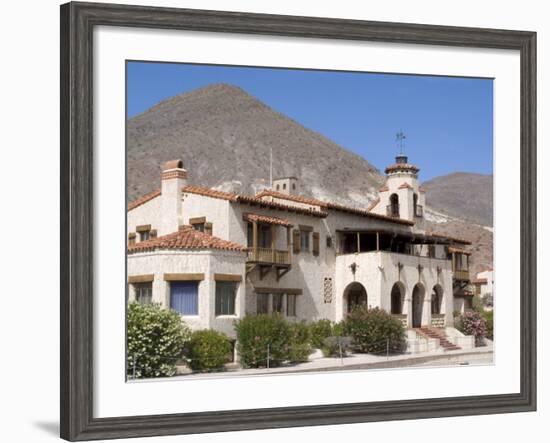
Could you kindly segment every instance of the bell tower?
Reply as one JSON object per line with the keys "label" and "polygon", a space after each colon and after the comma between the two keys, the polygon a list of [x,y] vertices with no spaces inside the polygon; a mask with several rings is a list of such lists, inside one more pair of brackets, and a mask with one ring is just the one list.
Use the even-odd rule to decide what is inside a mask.
{"label": "bell tower", "polygon": [[419,186],[418,179],[419,168],[413,164],[409,163],[408,158],[403,152],[402,147],[402,141],[405,137],[401,130],[397,135],[397,139],[400,143],[400,152],[395,158],[395,163],[388,166],[385,171],[387,177],[385,185],[379,189],[379,201],[371,208],[371,212],[392,217],[414,221],[424,218],[425,195],[424,190]]}

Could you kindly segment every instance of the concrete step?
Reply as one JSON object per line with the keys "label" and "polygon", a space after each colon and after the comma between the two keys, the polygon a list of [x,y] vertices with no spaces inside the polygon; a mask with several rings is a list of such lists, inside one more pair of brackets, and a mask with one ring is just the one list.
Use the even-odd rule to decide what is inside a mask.
{"label": "concrete step", "polygon": [[444,330],[436,330],[432,328],[421,327],[417,329],[421,334],[429,338],[439,339],[440,346],[446,351],[455,350],[460,350],[461,348],[448,340]]}

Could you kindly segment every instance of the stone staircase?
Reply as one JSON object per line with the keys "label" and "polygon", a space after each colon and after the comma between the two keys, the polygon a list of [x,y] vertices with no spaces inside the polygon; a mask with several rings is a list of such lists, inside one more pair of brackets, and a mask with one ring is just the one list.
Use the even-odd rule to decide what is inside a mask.
{"label": "stone staircase", "polygon": [[415,330],[425,337],[430,338],[439,339],[440,346],[446,351],[457,350],[462,349],[448,340],[444,329],[438,328],[420,327]]}

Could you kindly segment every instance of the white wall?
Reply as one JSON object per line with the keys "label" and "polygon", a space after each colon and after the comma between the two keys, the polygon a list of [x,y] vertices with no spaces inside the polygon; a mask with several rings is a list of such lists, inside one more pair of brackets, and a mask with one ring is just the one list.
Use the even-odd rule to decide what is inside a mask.
{"label": "white wall", "polygon": [[[4,189],[12,190],[17,182],[17,191],[3,193],[5,210],[0,223],[3,232],[11,232],[3,239],[3,249],[11,251],[10,259],[3,261],[3,275],[7,275],[5,293],[12,294],[3,300],[4,315],[0,324],[2,337],[18,337],[3,340],[3,354],[10,357],[0,370],[1,407],[6,416],[2,430],[3,439],[12,442],[58,442],[58,319],[59,264],[58,259],[58,172],[59,26],[58,1],[30,0],[26,2],[9,2],[2,6],[5,20],[1,29],[3,59],[9,61],[8,67],[0,72],[3,112],[9,124],[4,125],[0,134],[3,150],[0,179]],[[550,145],[550,136],[543,123],[549,120],[550,95],[548,89],[550,54],[550,22],[546,3],[534,0],[515,2],[464,0],[458,5],[433,0],[372,2],[359,2],[351,0],[304,2],[285,0],[262,2],[247,0],[159,0],[156,5],[346,18],[532,30],[538,31],[538,143],[540,147]],[[449,443],[458,443],[474,434],[479,441],[517,442],[525,440],[526,435],[544,435],[550,419],[550,386],[541,376],[550,369],[550,348],[543,345],[539,347],[539,411],[535,413],[513,414],[301,428],[150,438],[146,442],[240,443],[294,441],[312,441],[321,442],[363,439],[405,441],[413,443],[426,441],[426,435],[439,436]],[[41,253],[46,258],[32,269],[34,280],[40,282],[41,291],[27,295],[26,310],[21,312],[21,282],[28,281],[29,269],[36,244],[31,233],[36,232],[36,216],[42,213],[41,228],[51,235],[41,236]],[[541,228],[550,224],[550,202],[539,190],[538,214],[539,227],[538,246],[540,271],[549,268],[549,230]],[[550,323],[541,321],[550,314],[548,297],[540,296],[539,301],[539,337],[550,337]],[[538,190],[550,189],[550,175],[539,174]],[[550,149],[539,149],[539,164],[550,163]],[[128,4],[153,4],[150,0],[116,0]],[[22,166],[32,179],[21,180]],[[24,392],[41,392],[30,400]],[[21,204],[32,199],[33,205]],[[21,327],[22,314],[26,325]],[[25,246],[32,242],[32,250]],[[545,277],[539,272],[540,282]]]}
{"label": "white wall", "polygon": [[[419,282],[425,290],[422,313],[422,325],[431,325],[431,294],[435,285],[440,285],[443,290],[443,298],[440,312],[445,314],[445,321],[448,326],[452,325],[453,300],[452,289],[452,274],[450,261],[385,252],[368,252],[366,253],[339,255],[336,260],[336,320],[342,319],[346,308],[345,302],[342,296],[346,288],[353,282],[357,282],[363,285],[367,292],[369,306],[381,308],[389,312],[391,307],[391,291],[394,283],[401,282],[405,291],[403,309],[402,313],[408,315],[408,327],[412,326],[412,297],[414,286]],[[350,267],[354,262],[357,266],[355,274],[351,271]],[[420,263],[424,268],[420,274],[417,267]],[[398,271],[398,262],[404,266]],[[437,273],[437,267],[441,267],[441,272]]]}
{"label": "white wall", "polygon": [[[161,222],[160,218],[161,210],[161,196],[158,196],[127,212],[127,230],[128,234],[132,233],[136,233],[136,227],[142,225],[146,225],[150,224],[152,230],[157,230],[158,236],[162,235],[160,232]],[[135,239],[139,243],[139,234]]]}
{"label": "white wall", "polygon": [[204,280],[200,281],[198,287],[198,316],[182,316],[182,320],[193,330],[212,328],[225,333],[231,337],[235,336],[233,325],[234,320],[243,316],[245,305],[245,285],[242,283],[238,284],[234,316],[225,316],[215,317],[215,284],[214,273],[240,275],[244,283],[245,269],[245,253],[213,250],[201,251],[163,251],[132,254],[128,256],[128,276],[155,274],[154,275],[152,300],[166,307],[170,307],[170,283],[164,280],[164,273],[204,273]]}

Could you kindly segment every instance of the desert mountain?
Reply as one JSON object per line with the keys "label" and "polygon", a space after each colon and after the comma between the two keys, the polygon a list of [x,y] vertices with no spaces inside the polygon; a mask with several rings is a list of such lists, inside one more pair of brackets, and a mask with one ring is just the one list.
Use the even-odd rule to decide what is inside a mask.
{"label": "desert mountain", "polygon": [[[239,88],[224,84],[215,84],[167,99],[128,121],[127,140],[128,195],[130,201],[159,187],[161,165],[166,161],[180,157],[189,173],[189,183],[247,194],[254,194],[269,183],[270,148],[274,159],[274,176],[298,176],[302,194],[364,208],[377,197],[377,191],[384,181],[384,176],[366,160],[265,105]],[[472,248],[473,270],[480,270],[492,264],[492,232],[480,225],[492,226],[492,176],[458,173],[436,178],[423,184],[427,191],[427,225],[436,231],[468,239],[475,243]]]}
{"label": "desert mountain", "polygon": [[294,176],[299,178],[302,192],[316,197],[340,201],[352,200],[363,206],[373,199],[384,180],[378,170],[361,157],[346,150],[319,134],[280,114],[239,88],[224,84],[214,84],[164,101],[128,121],[128,198],[132,200],[158,187],[161,163],[174,158],[182,158],[189,175],[189,183],[249,194],[253,194],[269,181],[270,147],[273,151],[273,177]]}
{"label": "desert mountain", "polygon": [[438,177],[426,182],[422,186],[427,190],[427,205],[443,213],[487,226],[492,226],[493,222],[493,208],[492,204],[493,196],[493,179],[492,175],[487,175],[459,172]]}

